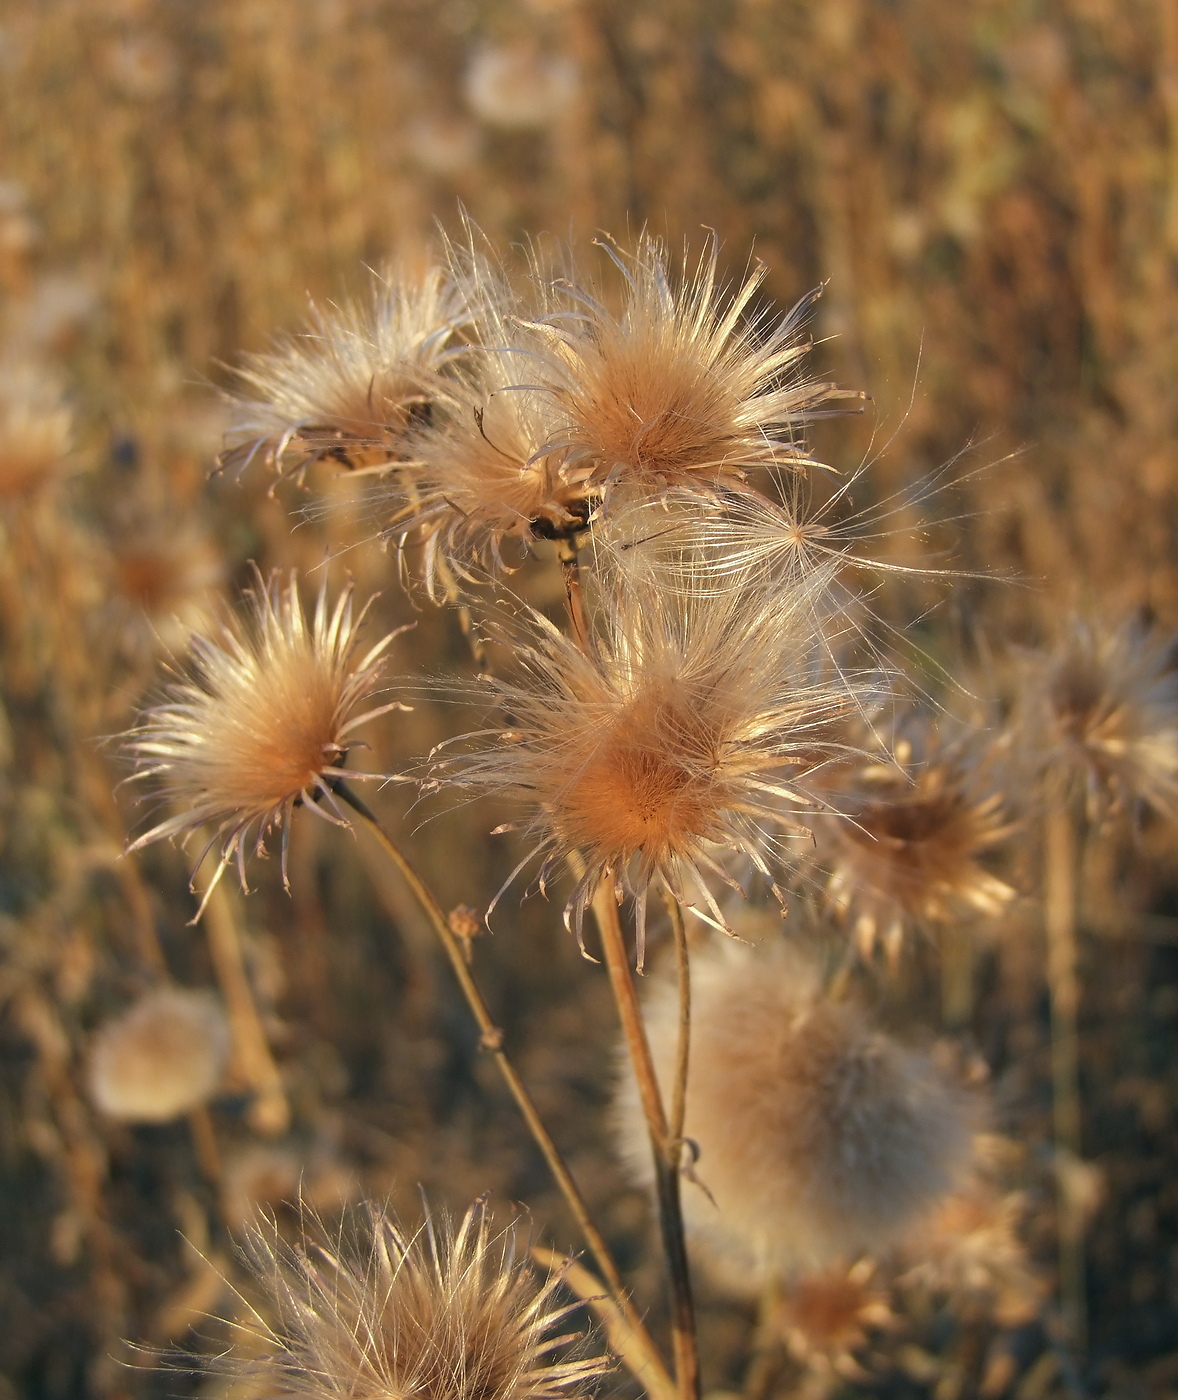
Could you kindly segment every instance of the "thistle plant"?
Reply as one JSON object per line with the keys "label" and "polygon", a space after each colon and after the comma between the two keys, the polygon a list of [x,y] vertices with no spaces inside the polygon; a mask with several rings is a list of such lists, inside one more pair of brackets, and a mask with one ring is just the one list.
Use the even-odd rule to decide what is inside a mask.
{"label": "thistle plant", "polygon": [[[834,846],[831,900],[854,914],[861,943],[913,918],[950,922],[964,905],[997,915],[1012,893],[980,860],[1010,833],[999,799],[955,752],[880,739],[896,670],[867,644],[854,549],[798,507],[813,460],[806,431],[814,417],[853,406],[861,396],[807,374],[805,325],[813,295],[784,316],[753,311],[763,272],[726,286],[714,241],[680,266],[646,234],[629,250],[604,244],[617,295],[566,265],[557,276],[539,256],[514,280],[473,230],[434,273],[380,286],[373,306],[315,314],[313,333],[246,362],[224,462],[245,468],[254,459],[299,479],[315,461],[370,474],[379,541],[397,546],[404,577],[421,576],[429,599],[459,604],[494,658],[474,680],[391,673],[390,633],[361,639],[369,608],[354,609],[350,584],[333,605],[325,583],[309,621],[295,579],[256,576],[243,621],[193,639],[190,653],[122,742],[135,774],[166,805],[131,847],[202,832],[218,858],[197,918],[229,863],[240,873],[280,828],[284,882],[291,825],[300,809],[363,833],[398,873],[442,947],[481,1036],[580,1230],[593,1267],[573,1262],[535,1290],[515,1263],[491,1263],[484,1216],[411,1238],[377,1214],[360,1255],[253,1241],[277,1318],[259,1331],[286,1394],[557,1396],[598,1376],[599,1363],[546,1361],[558,1286],[578,1294],[600,1320],[615,1352],[654,1400],[696,1400],[701,1389],[689,1252],[729,1255],[762,1281],[853,1266],[856,1252],[885,1249],[912,1232],[961,1179],[968,1160],[973,1103],[921,1053],[872,1028],[854,1000],[826,990],[812,964],[787,946],[791,924],[758,956],[736,948],[739,906],[768,898],[783,916],[811,878],[814,831]],[[393,777],[437,796],[492,796],[514,804],[523,847],[488,916],[529,869],[543,894],[562,886],[564,920],[586,957],[604,962],[627,1051],[619,1128],[632,1177],[654,1188],[670,1293],[671,1363],[666,1360],[514,1062],[479,987],[464,914],[462,939],[405,847],[354,790],[354,733],[404,703],[385,694],[446,699],[477,712],[471,727]],[[512,594],[517,568],[543,569],[555,543],[568,609],[560,619]],[[649,997],[634,986],[654,943],[661,966]]]}

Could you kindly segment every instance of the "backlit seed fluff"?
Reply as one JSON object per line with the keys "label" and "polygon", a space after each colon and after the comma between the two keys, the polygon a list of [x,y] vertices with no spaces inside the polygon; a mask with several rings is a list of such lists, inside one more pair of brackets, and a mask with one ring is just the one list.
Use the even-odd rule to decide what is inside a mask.
{"label": "backlit seed fluff", "polygon": [[610,873],[634,900],[638,962],[642,962],[646,904],[651,885],[660,882],[706,919],[727,928],[713,887],[732,882],[719,863],[727,852],[751,863],[774,888],[787,854],[780,835],[806,836],[796,812],[811,806],[805,776],[833,752],[832,725],[853,704],[846,677],[831,685],[808,666],[819,644],[810,627],[809,587],[822,587],[823,578],[787,591],[747,587],[715,591],[700,572],[690,568],[676,589],[661,589],[636,550],[618,568],[599,560],[600,594],[591,636],[581,645],[534,612],[505,628],[519,668],[514,677],[490,677],[461,693],[499,710],[504,718],[450,742],[433,756],[428,784],[497,794],[527,805],[524,865],[539,858],[541,889],[575,852],[585,870],[566,903],[565,921],[580,939],[584,913],[599,883]]}
{"label": "backlit seed fluff", "polygon": [[382,468],[403,458],[407,432],[429,416],[439,373],[451,343],[468,319],[464,304],[452,282],[441,271],[432,268],[415,281],[391,275],[378,281],[368,302],[347,302],[326,312],[312,304],[310,329],[279,342],[273,350],[251,356],[236,373],[243,390],[228,397],[232,420],[221,465],[241,468],[257,457],[279,472],[301,474],[315,461],[327,457],[350,469]]}
{"label": "backlit seed fluff", "polygon": [[903,727],[887,760],[868,761],[838,775],[841,790],[832,790],[828,800],[846,819],[818,827],[816,861],[827,870],[826,899],[852,927],[860,953],[868,957],[879,943],[891,958],[897,956],[905,932],[939,926],[969,915],[996,918],[1008,905],[1017,891],[987,867],[987,861],[1014,832],[1001,793],[993,790],[979,766],[962,747],[940,737],[934,718],[916,715]]}
{"label": "backlit seed fluff", "polygon": [[[872,1027],[858,1006],[824,997],[816,970],[785,945],[750,949],[729,943],[691,953],[692,1027],[684,1135],[698,1153],[693,1170],[700,1185],[684,1182],[683,1201],[689,1237],[721,1282],[740,1291],[752,1291],[768,1279],[810,1271],[888,1247],[912,1229],[956,1183],[968,1159],[972,1107],[925,1056]],[[664,1094],[669,1094],[678,1038],[678,1006],[674,979],[659,979],[647,990],[646,1026]],[[620,1150],[635,1180],[646,1185],[651,1180],[650,1146],[634,1083],[624,1070],[615,1107]]]}
{"label": "backlit seed fluff", "polygon": [[94,1103],[105,1115],[128,1122],[167,1122],[206,1102],[216,1091],[222,1079],[230,1047],[230,1032],[219,1001],[211,992],[167,988],[148,993],[119,1018],[101,1027],[91,1043],[89,1059],[89,1086]]}
{"label": "backlit seed fluff", "polygon": [[337,824],[347,824],[329,785],[347,775],[344,765],[356,728],[395,707],[395,703],[363,708],[379,691],[385,650],[397,633],[386,634],[362,652],[359,635],[368,606],[355,613],[350,582],[330,607],[325,579],[310,620],[305,614],[293,570],[286,581],[277,570],[265,581],[260,574],[246,596],[247,618],[225,622],[214,636],[193,636],[189,656],[164,685],[159,701],[142,713],[138,725],[122,737],[122,751],[136,766],[132,779],[151,783],[161,801],[173,810],[130,843],[133,851],[163,838],[185,837],[202,830],[206,844],[197,865],[214,845],[220,847],[220,863],[209,891],[230,861],[236,861],[244,888],[247,847],[260,856],[269,832],[282,827],[282,869],[285,882],[290,819],[297,803]]}
{"label": "backlit seed fluff", "polygon": [[1178,816],[1178,678],[1174,640],[1151,637],[1142,627],[1130,624],[1115,627],[1084,619],[1073,619],[1052,653],[1029,660],[1018,714],[1019,766],[1070,781],[1083,791],[1092,817],[1140,804],[1170,818]]}
{"label": "backlit seed fluff", "polygon": [[232,1350],[219,1364],[232,1377],[258,1377],[277,1394],[307,1400],[370,1397],[374,1400],[551,1400],[587,1395],[610,1366],[606,1359],[568,1346],[579,1339],[564,1328],[573,1308],[561,1302],[559,1274],[540,1278],[515,1250],[512,1232],[492,1233],[483,1205],[477,1203],[456,1226],[445,1218],[431,1217],[409,1234],[376,1207],[354,1229],[329,1232],[312,1217],[298,1246],[283,1242],[272,1223],[258,1224],[247,1237],[247,1255],[266,1296],[245,1328],[240,1360]]}
{"label": "backlit seed fluff", "polygon": [[725,287],[718,274],[718,245],[712,238],[693,268],[686,258],[676,280],[665,248],[660,241],[644,234],[632,253],[604,244],[624,280],[621,312],[610,311],[603,294],[570,286],[567,312],[551,314],[536,326],[560,371],[550,377],[550,391],[563,421],[557,441],[568,450],[567,477],[599,492],[615,482],[640,483],[648,489],[687,482],[739,484],[750,469],[767,464],[805,465],[804,432],[809,420],[841,399],[862,397],[805,377],[802,366],[810,345],[803,329],[817,292],[802,300],[784,318],[749,313],[766,271],[759,266],[734,292]]}

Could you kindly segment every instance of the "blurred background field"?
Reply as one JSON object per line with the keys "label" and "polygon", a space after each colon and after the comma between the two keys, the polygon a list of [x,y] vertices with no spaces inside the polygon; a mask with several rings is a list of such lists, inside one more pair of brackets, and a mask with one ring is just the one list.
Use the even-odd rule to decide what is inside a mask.
{"label": "blurred background field", "polygon": [[[227,880],[204,932],[192,929],[185,854],[163,847],[119,859],[138,817],[102,738],[126,729],[169,650],[246,580],[246,562],[352,575],[389,623],[417,622],[393,649],[396,668],[428,673],[471,665],[456,616],[407,597],[361,509],[292,516],[313,500],[360,497],[361,486],[317,467],[305,492],[262,471],[213,475],[232,365],[305,322],[307,302],[365,294],[372,269],[428,258],[437,225],[456,234],[462,207],[500,247],[554,234],[593,259],[592,238],[650,228],[676,248],[715,229],[731,277],[754,255],[769,266],[764,295],[786,306],[820,282],[815,370],[872,396],[864,416],[818,425],[817,456],[845,472],[879,456],[854,497],[865,508],[949,465],[926,544],[960,579],[890,583],[875,602],[940,662],[1005,694],[1011,648],[1050,644],[1070,609],[1178,630],[1178,5],[1172,0],[887,0],[518,0],[5,0],[0,28],[0,1399],[213,1393],[216,1381],[157,1370],[125,1344],[198,1347],[235,1271],[230,1234],[253,1208],[304,1198],[326,1213],[363,1190],[413,1211],[418,1186],[458,1211],[482,1191],[529,1205],[538,1235],[573,1249],[573,1227],[517,1125],[414,910],[356,837],[296,822],[290,898],[264,867],[248,901]],[[702,1285],[706,1390],[927,1397],[1178,1394],[1178,881],[1173,827],[1151,820],[1086,854],[1081,907],[1083,1155],[1070,1186],[1087,1228],[1089,1342],[1080,1370],[1052,1338],[1056,1192],[1041,908],[1025,875],[1038,835],[1028,828],[1004,872],[1024,896],[955,955],[917,940],[875,992],[884,1018],[950,1034],[994,1090],[995,1175],[1017,1221],[1018,1282],[947,1297],[900,1273],[887,1320],[751,1365],[753,1311]],[[646,1200],[622,1181],[605,1128],[614,1052],[608,989],[559,924],[559,904],[532,898],[474,945],[477,970],[521,1066],[646,1307],[662,1308]],[[210,1110],[160,1126],[120,1126],[94,1106],[87,1071],[92,1035],[168,969],[173,980],[227,994],[235,1043],[225,1087]],[[447,902],[482,909],[515,862],[489,803],[447,812],[434,803],[408,817],[409,843]],[[365,767],[403,768],[460,722],[428,702],[374,730]],[[542,559],[520,584],[539,603],[560,598],[560,575]],[[391,788],[376,800],[395,822],[410,800]]]}

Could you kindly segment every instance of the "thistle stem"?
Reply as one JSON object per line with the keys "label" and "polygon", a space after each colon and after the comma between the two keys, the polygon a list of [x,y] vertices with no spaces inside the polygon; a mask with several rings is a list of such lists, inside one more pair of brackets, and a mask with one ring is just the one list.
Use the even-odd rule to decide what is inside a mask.
{"label": "thistle stem", "polygon": [[638,1085],[641,1100],[651,1138],[661,1232],[672,1290],[672,1335],[679,1400],[699,1400],[700,1384],[694,1308],[686,1249],[680,1195],[679,1142],[670,1138],[669,1126],[635,988],[620,923],[614,878],[607,875],[601,882],[592,902],[611,986]]}
{"label": "thistle stem", "polygon": [[683,1140],[690,1055],[691,1021],[691,992],[689,958],[683,912],[679,902],[669,890],[664,890],[664,900],[668,913],[675,944],[679,1014],[676,1068],[669,1125],[669,1148],[677,1157],[680,1153]]}
{"label": "thistle stem", "polygon": [[605,1241],[591,1219],[583,1197],[557,1147],[543,1123],[529,1093],[504,1050],[502,1031],[497,1027],[468,966],[461,945],[450,928],[445,913],[421,876],[364,802],[343,781],[334,785],[335,794],[361,817],[367,829],[403,878],[439,939],[480,1032],[482,1048],[491,1055],[567,1203],[632,1337],[631,1351],[641,1351],[648,1374],[637,1375],[654,1395],[674,1388],[661,1357],[625,1289],[619,1271]]}
{"label": "thistle stem", "polygon": [[1076,905],[1077,854],[1074,821],[1065,792],[1056,790],[1049,795],[1044,830],[1044,912],[1051,1014],[1051,1057],[1053,1092],[1053,1123],[1057,1158],[1058,1226],[1061,1305],[1072,1343],[1078,1348],[1084,1347],[1086,1330],[1085,1272],[1083,1230],[1066,1178],[1067,1158],[1079,1159],[1082,1147],[1078,1023],[1079,995]]}

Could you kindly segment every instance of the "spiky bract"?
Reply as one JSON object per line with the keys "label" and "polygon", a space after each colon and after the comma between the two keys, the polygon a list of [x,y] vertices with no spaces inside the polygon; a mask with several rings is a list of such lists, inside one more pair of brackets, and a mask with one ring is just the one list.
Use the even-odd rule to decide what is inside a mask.
{"label": "spiky bract", "polygon": [[348,302],[326,311],[312,305],[310,330],[281,341],[273,350],[250,357],[236,373],[245,390],[228,398],[233,418],[221,464],[242,467],[258,456],[282,474],[301,474],[316,460],[328,457],[351,469],[382,468],[403,458],[408,431],[428,415],[439,385],[438,375],[452,340],[468,319],[466,307],[454,284],[440,271],[432,268],[416,281],[392,276],[379,280],[369,303]]}
{"label": "spiky bract", "polygon": [[[815,1269],[885,1247],[906,1233],[954,1185],[969,1151],[969,1106],[925,1057],[871,1026],[858,1006],[823,995],[818,970],[786,945],[755,949],[725,943],[691,953],[692,1031],[684,1133],[699,1151],[693,1170],[701,1186],[685,1184],[683,1198],[687,1228],[724,1282],[749,1290],[768,1277]],[[666,1094],[674,1071],[679,1031],[678,997],[673,981],[659,979],[649,988],[644,1017],[658,1073]],[[650,1153],[636,1088],[627,1074],[618,1099],[619,1143],[636,1180],[650,1181]]]}
{"label": "spiky bract", "polygon": [[[477,691],[497,704],[506,720],[458,740],[434,757],[430,782],[512,797],[530,804],[529,856],[542,857],[540,888],[574,852],[585,868],[565,907],[566,921],[580,937],[584,912],[601,880],[610,873],[635,900],[638,955],[641,964],[647,894],[656,879],[709,921],[727,927],[711,885],[733,881],[718,862],[726,852],[745,858],[775,885],[780,833],[808,835],[796,822],[796,811],[813,805],[804,778],[841,747],[831,736],[836,722],[855,702],[843,678],[836,683],[824,678],[806,590],[765,590],[756,585],[716,591],[701,572],[688,568],[676,589],[662,589],[641,550],[599,564],[599,597],[589,637],[568,638],[534,612],[506,628],[521,672],[517,679],[489,679]],[[822,588],[818,574],[805,588]]]}
{"label": "spiky bract", "polygon": [[343,1396],[390,1400],[553,1400],[586,1394],[609,1367],[605,1357],[566,1354],[574,1335],[561,1330],[572,1308],[559,1302],[560,1274],[541,1279],[514,1253],[512,1233],[492,1233],[481,1202],[455,1227],[448,1219],[429,1218],[411,1235],[375,1207],[353,1233],[333,1237],[314,1219],[299,1246],[286,1245],[272,1225],[255,1227],[248,1237],[248,1257],[268,1296],[248,1330],[253,1358],[236,1363],[232,1353],[221,1364],[231,1372],[257,1369],[281,1394],[303,1400],[343,1400]]}
{"label": "spiky bract", "polygon": [[331,780],[347,776],[343,765],[357,727],[395,706],[385,705],[356,712],[376,692],[382,675],[383,653],[396,633],[388,634],[359,654],[359,631],[368,606],[356,614],[350,582],[331,608],[324,580],[310,621],[303,610],[294,570],[285,581],[276,570],[267,581],[258,573],[254,589],[247,591],[248,619],[227,621],[214,636],[193,636],[188,661],[165,685],[160,701],[143,712],[138,725],[123,737],[122,748],[135,764],[134,779],[154,782],[160,798],[176,809],[132,842],[132,851],[164,837],[186,836],[205,827],[209,847],[219,843],[221,860],[215,879],[235,859],[244,887],[247,847],[262,855],[269,831],[281,826],[284,880],[291,813],[298,802],[337,824],[345,821],[330,788]]}

